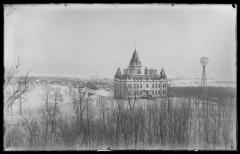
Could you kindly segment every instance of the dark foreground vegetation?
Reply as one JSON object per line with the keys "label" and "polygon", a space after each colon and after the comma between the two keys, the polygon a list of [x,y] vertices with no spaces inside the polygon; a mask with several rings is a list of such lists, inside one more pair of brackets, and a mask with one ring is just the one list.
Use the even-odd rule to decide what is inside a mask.
{"label": "dark foreground vegetation", "polygon": [[236,87],[206,87],[204,88],[193,86],[189,87],[169,87],[169,94],[170,96],[181,97],[190,97],[188,96],[197,97],[204,97],[210,99],[215,98],[220,99],[228,97],[235,97],[236,95]]}
{"label": "dark foreground vegetation", "polygon": [[[44,90],[42,99],[44,105],[38,109],[39,118],[31,118],[33,114],[22,114],[17,122],[11,123],[11,121],[4,121],[5,132],[4,135],[4,145],[5,149],[22,150],[20,149],[41,150],[94,150],[109,147],[114,150],[117,149],[162,149],[166,150],[181,149],[236,149],[236,98],[234,89],[224,88],[208,88],[207,99],[198,99],[202,91],[198,88],[191,87],[179,88],[170,88],[170,97],[154,100],[115,100],[109,97],[100,97],[94,101],[91,93],[84,92],[79,88],[69,88],[69,92],[72,115],[64,114],[64,110],[60,110],[59,104],[63,103],[61,97],[63,97],[62,92],[56,89],[46,86]],[[216,101],[210,99],[216,97]],[[219,103],[220,98],[223,103]]]}

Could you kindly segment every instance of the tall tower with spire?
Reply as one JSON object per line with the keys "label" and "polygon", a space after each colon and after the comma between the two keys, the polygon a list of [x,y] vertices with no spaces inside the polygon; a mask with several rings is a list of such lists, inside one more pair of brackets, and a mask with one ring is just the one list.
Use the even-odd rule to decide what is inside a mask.
{"label": "tall tower with spire", "polygon": [[146,66],[142,75],[141,68],[142,70],[142,65],[137,52],[136,49],[136,45],[135,48],[129,63],[128,67],[122,71],[118,66],[118,68],[115,74],[114,79],[114,98],[119,99],[124,99],[141,98],[152,97],[150,98],[157,97],[166,97],[167,95],[167,77],[165,72],[163,68],[161,70],[160,74],[158,74],[156,69],[148,68]]}
{"label": "tall tower with spire", "polygon": [[130,71],[129,74],[141,74],[141,61],[139,59],[138,52],[137,54],[136,47],[134,51],[128,67],[129,71]]}

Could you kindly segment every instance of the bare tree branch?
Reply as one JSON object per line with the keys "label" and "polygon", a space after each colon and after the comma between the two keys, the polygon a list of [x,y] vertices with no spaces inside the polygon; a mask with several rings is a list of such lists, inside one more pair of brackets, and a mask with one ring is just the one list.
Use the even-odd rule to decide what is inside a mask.
{"label": "bare tree branch", "polygon": [[28,76],[30,72],[29,70],[25,75],[22,76],[17,79],[17,87],[13,92],[7,99],[7,104],[8,102],[7,109],[9,109],[9,107],[13,104],[15,100],[19,98],[25,93],[29,90],[28,77]]}

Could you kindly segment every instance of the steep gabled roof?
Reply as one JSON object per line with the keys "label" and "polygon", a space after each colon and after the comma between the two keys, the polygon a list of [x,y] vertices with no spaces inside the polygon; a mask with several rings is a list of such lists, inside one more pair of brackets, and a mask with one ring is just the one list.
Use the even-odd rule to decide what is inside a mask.
{"label": "steep gabled roof", "polygon": [[129,65],[131,66],[140,65],[141,65],[141,63],[138,56],[136,49],[134,51]]}
{"label": "steep gabled roof", "polygon": [[160,73],[161,78],[166,79],[167,77],[163,68],[162,69]]}

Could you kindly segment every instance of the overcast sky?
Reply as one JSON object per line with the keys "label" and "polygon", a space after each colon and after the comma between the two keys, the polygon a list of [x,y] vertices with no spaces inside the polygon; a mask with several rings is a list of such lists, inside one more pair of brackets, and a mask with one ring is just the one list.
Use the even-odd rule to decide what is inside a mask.
{"label": "overcast sky", "polygon": [[201,76],[201,71],[200,58],[204,56],[208,57],[210,61],[207,67],[207,75],[213,77],[223,75],[229,78],[234,79],[236,75],[235,68],[236,56],[236,10],[230,5],[174,5],[174,7],[166,5],[67,5],[67,8],[63,5],[14,5],[5,7],[4,26],[4,61],[5,67],[13,66],[19,56],[24,71],[31,70],[32,74],[88,75],[104,75],[113,78],[118,66],[125,69],[128,65],[136,44],[137,51],[141,62],[143,66],[155,68],[159,72],[162,67],[164,67],[166,74],[172,76]]}

